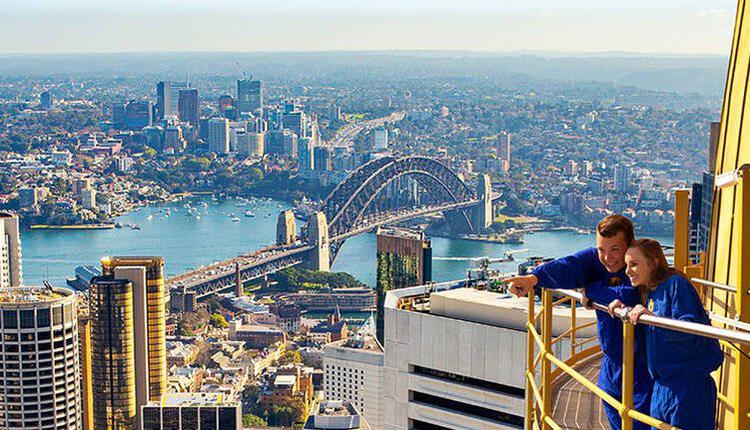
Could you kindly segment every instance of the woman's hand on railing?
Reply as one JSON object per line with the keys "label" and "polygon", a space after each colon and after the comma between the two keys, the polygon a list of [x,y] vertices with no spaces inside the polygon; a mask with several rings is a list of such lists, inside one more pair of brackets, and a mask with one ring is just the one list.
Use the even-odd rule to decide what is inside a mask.
{"label": "woman's hand on railing", "polygon": [[634,307],[628,313],[628,318],[632,324],[637,324],[639,318],[643,315],[655,315],[644,306],[639,304]]}
{"label": "woman's hand on railing", "polygon": [[510,292],[518,297],[526,296],[529,292],[531,290],[537,285],[538,281],[537,277],[532,274],[531,275],[519,276],[508,278],[501,281],[507,285]]}
{"label": "woman's hand on railing", "polygon": [[616,310],[620,309],[624,309],[627,310],[628,308],[623,302],[618,299],[614,299],[608,306],[608,311],[611,317],[615,318],[619,318],[621,316],[617,315]]}

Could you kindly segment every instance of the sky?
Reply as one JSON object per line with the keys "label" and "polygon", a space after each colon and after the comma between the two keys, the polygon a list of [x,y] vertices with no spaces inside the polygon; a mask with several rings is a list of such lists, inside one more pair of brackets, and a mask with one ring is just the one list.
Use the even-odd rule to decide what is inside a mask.
{"label": "sky", "polygon": [[149,0],[0,0],[0,53],[49,53],[185,51],[358,51],[381,50],[462,50],[488,52],[547,51],[558,52],[597,52],[620,51],[652,53],[701,54],[729,55],[737,2],[729,0],[366,0]]}

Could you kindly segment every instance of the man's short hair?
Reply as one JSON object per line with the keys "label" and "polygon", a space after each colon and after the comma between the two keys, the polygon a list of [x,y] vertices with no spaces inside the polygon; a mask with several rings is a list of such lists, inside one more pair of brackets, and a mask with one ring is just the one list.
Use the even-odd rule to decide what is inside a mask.
{"label": "man's short hair", "polygon": [[610,238],[615,236],[621,231],[624,235],[626,240],[629,245],[634,242],[634,227],[632,221],[623,215],[613,214],[602,219],[597,226],[597,233],[603,237]]}

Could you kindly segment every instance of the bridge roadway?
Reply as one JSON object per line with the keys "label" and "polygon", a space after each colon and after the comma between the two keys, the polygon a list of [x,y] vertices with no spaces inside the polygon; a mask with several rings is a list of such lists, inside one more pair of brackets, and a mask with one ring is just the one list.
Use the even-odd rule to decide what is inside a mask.
{"label": "bridge roadway", "polygon": [[285,268],[294,266],[303,262],[305,254],[315,247],[301,243],[296,243],[288,246],[271,246],[265,247],[251,254],[246,254],[196,269],[171,278],[166,280],[167,291],[175,287],[185,287],[189,290],[197,292],[197,299],[203,299],[215,293],[236,287],[236,265],[239,264],[240,278],[243,283],[253,280],[262,278],[269,274]]}

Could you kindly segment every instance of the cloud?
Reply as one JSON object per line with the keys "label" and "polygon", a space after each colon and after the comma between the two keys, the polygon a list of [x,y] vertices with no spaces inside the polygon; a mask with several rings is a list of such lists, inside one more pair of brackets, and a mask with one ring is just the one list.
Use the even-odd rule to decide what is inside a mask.
{"label": "cloud", "polygon": [[730,15],[730,11],[726,9],[709,9],[707,10],[701,10],[696,14],[700,17],[723,18],[728,18]]}

